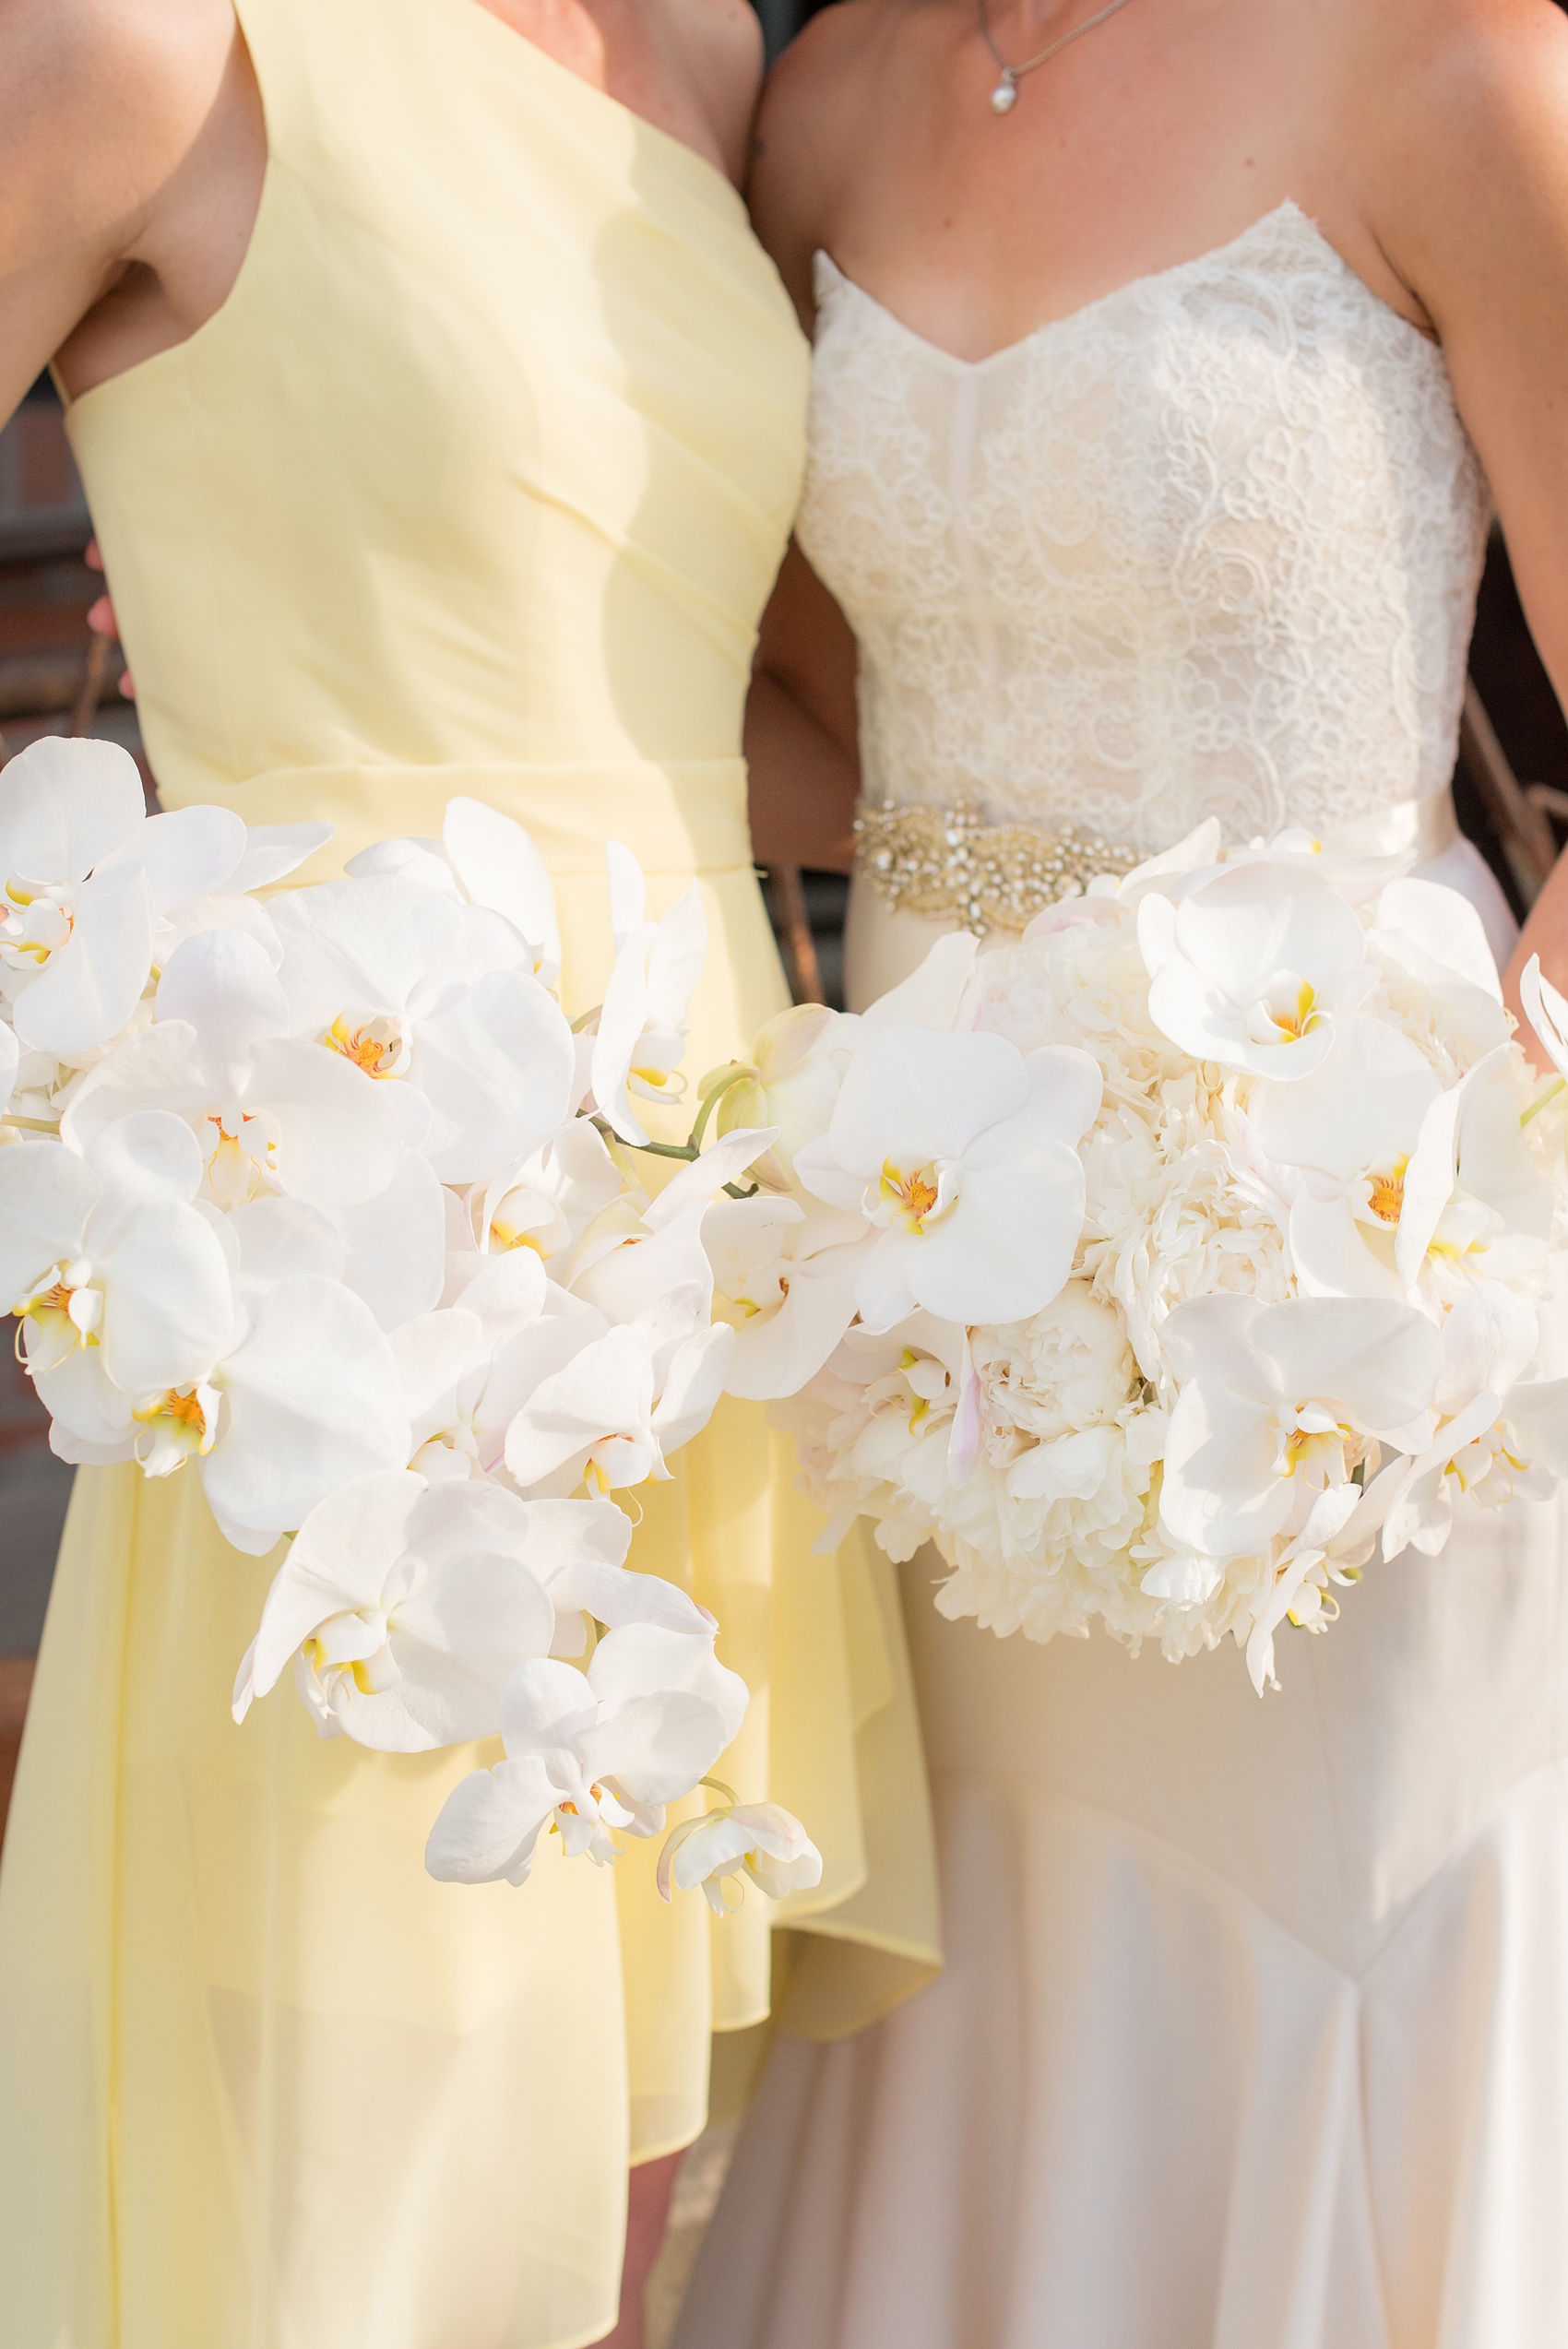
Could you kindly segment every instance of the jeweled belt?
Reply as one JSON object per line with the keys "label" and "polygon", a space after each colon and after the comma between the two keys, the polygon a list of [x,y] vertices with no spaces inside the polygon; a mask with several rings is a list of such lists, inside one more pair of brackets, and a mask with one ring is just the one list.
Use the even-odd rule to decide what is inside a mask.
{"label": "jeweled belt", "polygon": [[[1082,891],[1097,875],[1124,876],[1146,859],[1148,848],[1113,842],[1069,825],[1057,829],[1027,823],[988,825],[975,801],[964,796],[944,808],[925,803],[861,802],[855,822],[857,869],[890,906],[985,935],[992,930],[1020,933],[1044,907]],[[1420,859],[1435,857],[1457,836],[1450,794],[1446,790],[1418,800],[1405,800],[1324,831],[1322,845],[1344,855],[1382,856],[1413,850]]]}
{"label": "jeweled belt", "polygon": [[987,825],[974,801],[963,798],[942,809],[923,803],[862,802],[855,821],[857,867],[889,905],[986,935],[991,929],[1020,933],[1042,908],[1066,896],[1080,894],[1088,881],[1100,873],[1121,877],[1143,860],[1146,851],[1127,844],[1112,843],[1070,825],[1055,830],[1031,824]]}

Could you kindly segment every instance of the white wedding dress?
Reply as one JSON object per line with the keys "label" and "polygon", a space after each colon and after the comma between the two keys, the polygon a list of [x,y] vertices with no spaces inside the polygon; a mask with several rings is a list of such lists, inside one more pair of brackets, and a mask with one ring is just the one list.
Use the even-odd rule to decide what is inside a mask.
{"label": "white wedding dress", "polygon": [[[1175,1667],[1099,1638],[1039,1646],[936,1615],[930,1550],[906,1570],[905,1595],[942,1841],[947,1968],[938,1982],[856,2038],[777,2043],[683,2315],[678,2349],[1568,2349],[1568,1509],[1464,1510],[1446,1552],[1373,1567],[1326,1635],[1282,1634],[1278,1692],[1258,1700],[1234,1647]],[[1431,871],[1470,890],[1504,944],[1506,915],[1478,858],[1453,836],[1447,798],[1486,501],[1438,351],[1368,291],[1298,208],[1286,205],[1222,250],[1130,286],[974,366],[927,345],[822,258],[812,463],[800,537],[860,635],[866,788],[879,801],[979,799],[990,817],[1086,825],[1108,839],[1157,848],[1211,813],[1237,838],[1299,822],[1348,841],[1415,840]],[[850,936],[851,987],[862,1001],[910,967],[932,931],[857,884]],[[1559,1309],[1545,1367],[1567,1369]]]}

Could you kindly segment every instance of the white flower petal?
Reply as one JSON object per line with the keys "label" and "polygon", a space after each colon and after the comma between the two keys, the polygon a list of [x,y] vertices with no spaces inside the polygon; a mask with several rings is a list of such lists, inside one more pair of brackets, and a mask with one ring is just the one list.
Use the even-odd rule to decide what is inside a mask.
{"label": "white flower petal", "polygon": [[141,775],[130,754],[114,744],[48,735],[9,759],[0,779],[0,872],[18,875],[34,883],[57,884],[79,880],[139,835],[147,817]]}
{"label": "white flower petal", "polygon": [[429,1312],[440,1299],[445,1276],[445,1200],[435,1173],[423,1155],[405,1148],[394,1161],[391,1180],[384,1190],[366,1200],[338,1209],[334,1219],[343,1252],[340,1278],[370,1309],[384,1330],[390,1332],[410,1318]]}
{"label": "white flower petal", "polygon": [[30,1294],[53,1265],[78,1254],[86,1222],[100,1195],[99,1184],[79,1156],[58,1141],[42,1138],[19,1140],[0,1151],[0,1311],[9,1311],[18,1301]]}
{"label": "white flower petal", "polygon": [[256,1696],[269,1691],[298,1646],[332,1615],[379,1604],[388,1570],[406,1548],[409,1521],[427,1489],[422,1477],[398,1471],[361,1477],[327,1493],[306,1516],[267,1595],[258,1631],[248,1656],[250,1691]]}
{"label": "white flower petal", "polygon": [[272,886],[291,873],[332,838],[333,827],[327,823],[309,822],[291,825],[248,827],[244,848],[240,862],[225,884],[229,890],[239,895]]}
{"label": "white flower petal", "polygon": [[132,844],[119,852],[119,859],[133,858],[145,877],[158,915],[164,918],[189,901],[233,885],[233,878],[245,848],[246,826],[232,810],[213,805],[196,805],[155,815],[145,822]]}
{"label": "white flower petal", "polygon": [[72,932],[16,998],[12,1015],[18,1038],[34,1049],[62,1055],[84,1054],[114,1038],[130,1019],[151,968],[155,917],[151,896],[140,871],[132,864],[109,875],[89,894],[77,898]]}
{"label": "white flower petal", "polygon": [[544,861],[529,834],[519,825],[481,802],[459,796],[446,802],[442,843],[471,901],[500,913],[541,955],[540,975],[545,985],[552,985],[560,967],[561,951],[551,883]]}
{"label": "white flower petal", "polygon": [[492,1770],[476,1771],[460,1782],[445,1803],[432,1829],[426,1846],[425,1864],[430,1876],[444,1881],[476,1883],[504,1880],[521,1885],[531,1869],[536,1843],[558,1798],[540,1759],[531,1756],[500,1762]]}
{"label": "white flower petal", "polygon": [[199,931],[178,947],[164,969],[156,997],[159,1022],[184,1023],[196,1033],[197,1062],[208,1084],[225,1100],[245,1091],[255,1050],[263,1041],[282,1036],[288,1025],[287,1003],[279,979],[265,949],[243,930],[220,929]]}
{"label": "white flower petal", "polygon": [[201,1477],[216,1513],[257,1534],[296,1527],[329,1492],[356,1477],[405,1466],[412,1445],[388,1343],[362,1302],[336,1284],[303,1278],[281,1282],[257,1302],[251,1334],[223,1365],[220,1382],[226,1403],[223,1430],[216,1446],[202,1463]]}

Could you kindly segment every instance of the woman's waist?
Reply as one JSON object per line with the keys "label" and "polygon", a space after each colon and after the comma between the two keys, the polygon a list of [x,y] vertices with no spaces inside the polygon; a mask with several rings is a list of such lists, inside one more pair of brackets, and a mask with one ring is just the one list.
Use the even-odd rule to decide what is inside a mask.
{"label": "woman's waist", "polygon": [[1174,842],[1210,813],[1218,815],[1228,846],[1288,827],[1304,830],[1327,852],[1356,857],[1411,856],[1419,864],[1442,857],[1459,836],[1450,789],[1396,798],[1331,816],[1283,808],[1270,811],[1272,822],[1226,822],[1223,810],[1195,803],[1180,819],[1164,807],[1151,831],[1150,812],[1130,800],[1121,808],[1092,805],[1080,816],[1054,799],[1050,812],[1021,813],[975,786],[960,785],[944,792],[908,790],[862,801],[856,820],[856,872],[888,907],[978,931],[1021,931],[1046,905],[1081,889],[1098,874],[1120,877]]}
{"label": "woman's waist", "polygon": [[179,778],[160,788],[165,806],[215,801],[229,805],[252,825],[323,820],[333,825],[333,838],[295,875],[293,885],[332,878],[361,849],[390,836],[439,837],[445,807],[455,797],[477,798],[527,828],[552,875],[603,874],[605,841],[618,839],[632,851],[649,877],[732,871],[752,864],[744,763],[741,758],[657,761],[629,757],[586,761],[352,762],[278,767],[230,784]]}

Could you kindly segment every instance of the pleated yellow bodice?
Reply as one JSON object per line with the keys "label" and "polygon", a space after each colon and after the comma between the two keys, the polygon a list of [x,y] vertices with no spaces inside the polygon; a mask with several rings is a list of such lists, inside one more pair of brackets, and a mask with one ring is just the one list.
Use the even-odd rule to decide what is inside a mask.
{"label": "pleated yellow bodice", "polygon": [[[713,1608],[754,1701],[721,1773],[749,1801],[773,1797],[806,1818],[826,1859],[819,1890],[715,1923],[698,1899],[658,1900],[651,1843],[633,1843],[612,1872],[546,1855],[526,1889],[434,1885],[422,1846],[445,1792],[487,1750],[401,1758],[321,1741],[288,1687],[233,1726],[227,1696],[273,1568],[226,1549],[191,1477],[149,1484],[133,1466],[80,1471],[51,1602],[0,1879],[0,2328],[6,2349],[577,2349],[614,2323],[627,2165],[690,2141],[707,2109],[709,2026],[739,2030],[767,2013],[771,1927],[808,1928],[790,1995],[802,2022],[826,2032],[856,2023],[932,1966],[933,1875],[906,1655],[886,1564],[857,1536],[824,1559],[787,1450],[754,1406],[726,1402],[667,1482],[643,1489],[632,1562],[682,1583]],[[337,835],[300,878],[324,878],[373,838],[438,833],[446,799],[473,792],[528,825],[555,877],[567,1009],[597,1002],[613,955],[602,849],[617,836],[643,861],[655,912],[695,883],[710,933],[685,1065],[693,1074],[738,1051],[786,997],[751,863],[739,730],[756,623],[785,543],[801,474],[807,351],[734,191],[703,160],[552,63],[471,0],[240,0],[266,113],[269,164],[251,245],[228,301],[190,339],[87,393],[68,411],[164,804],[225,801],[255,824],[327,817]]]}
{"label": "pleated yellow bodice", "polygon": [[532,787],[565,770],[629,818],[644,787],[654,820],[678,797],[698,865],[747,859],[739,728],[757,618],[776,572],[800,487],[808,353],[781,286],[729,184],[703,159],[575,77],[470,0],[245,0],[241,12],[265,100],[270,162],[250,249],[226,304],[188,340],[78,398],[67,420],[115,593],[148,751],[166,804],[226,798],[252,821],[284,820],[308,800],[340,825],[340,854],[395,830],[434,831],[450,769],[492,770],[492,796],[550,826],[562,813]]}

